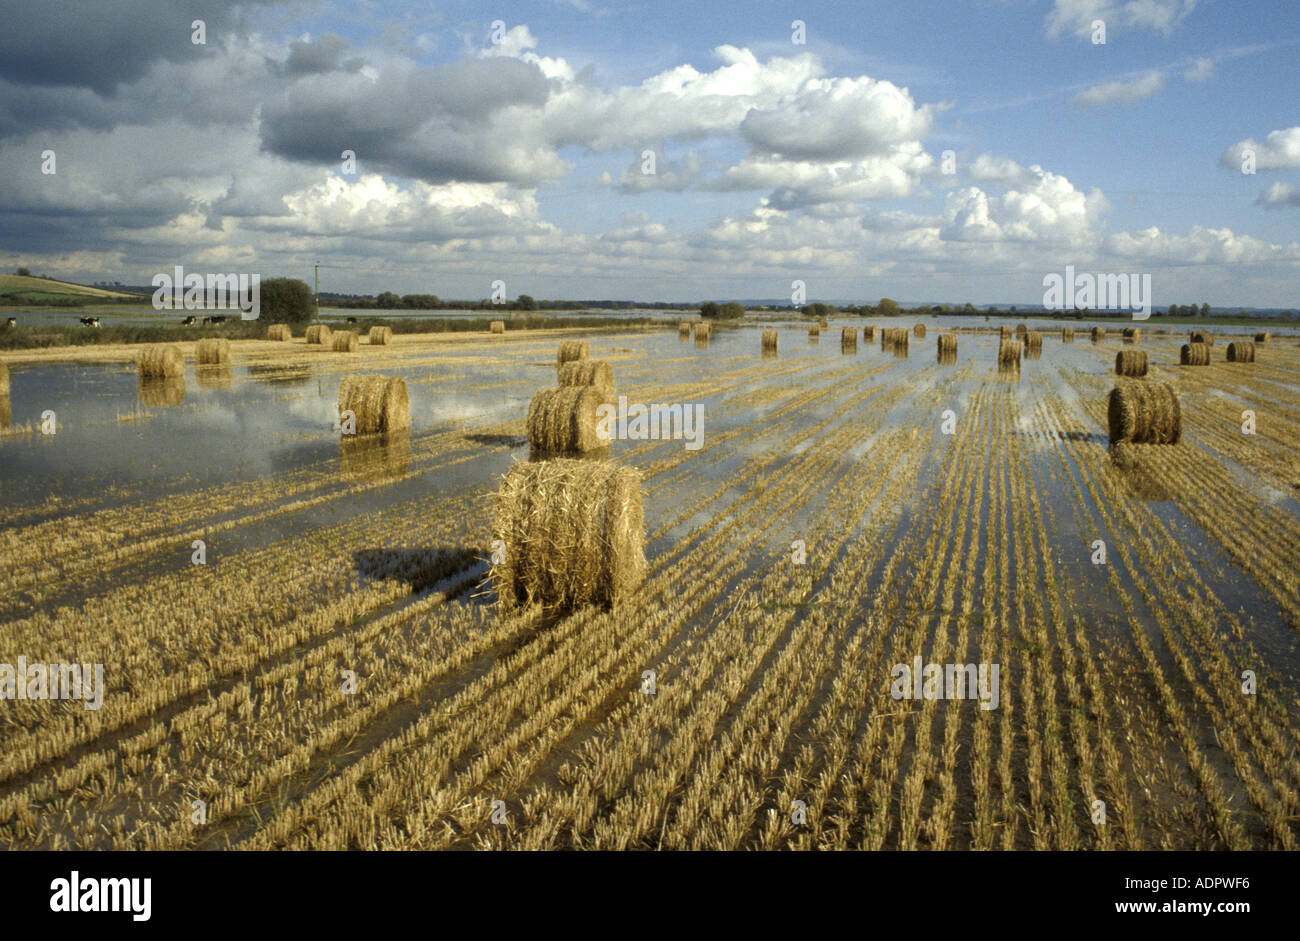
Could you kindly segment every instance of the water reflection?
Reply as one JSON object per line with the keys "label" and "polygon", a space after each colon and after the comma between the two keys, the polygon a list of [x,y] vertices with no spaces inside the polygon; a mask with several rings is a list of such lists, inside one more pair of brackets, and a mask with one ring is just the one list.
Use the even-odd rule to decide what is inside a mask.
{"label": "water reflection", "polygon": [[290,366],[258,364],[250,364],[248,367],[249,377],[255,381],[277,384],[302,384],[308,382],[312,377],[312,371],[310,366]]}
{"label": "water reflection", "polygon": [[231,387],[233,376],[233,368],[229,363],[213,365],[200,365],[196,367],[196,379],[200,387],[211,389],[225,390]]}
{"label": "water reflection", "polygon": [[0,394],[0,430],[6,429],[10,426],[12,417],[11,402],[8,394]]}
{"label": "water reflection", "polygon": [[185,382],[182,376],[172,378],[139,378],[138,383],[138,396],[141,404],[150,407],[174,407],[182,404],[185,397]]}
{"label": "water reflection", "polygon": [[382,478],[400,479],[408,473],[411,455],[409,430],[398,432],[360,436],[344,435],[340,441],[342,471],[346,474],[369,479]]}

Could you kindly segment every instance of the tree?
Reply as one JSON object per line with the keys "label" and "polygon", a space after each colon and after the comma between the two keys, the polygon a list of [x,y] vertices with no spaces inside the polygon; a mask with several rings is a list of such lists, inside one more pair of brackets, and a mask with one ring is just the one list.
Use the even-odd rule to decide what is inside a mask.
{"label": "tree", "polygon": [[1208,303],[1202,302],[1200,309],[1200,317],[1208,317],[1210,312],[1210,307]]}
{"label": "tree", "polygon": [[723,319],[737,319],[743,317],[745,312],[743,307],[740,303],[732,301],[722,305],[719,311],[718,316]]}
{"label": "tree", "polygon": [[426,294],[409,294],[402,296],[401,300],[403,306],[409,309],[437,309],[441,304],[440,298],[436,295]]}
{"label": "tree", "polygon": [[815,302],[801,307],[801,313],[805,316],[820,318],[826,318],[834,314],[839,312],[834,306],[820,302]]}
{"label": "tree", "polygon": [[700,305],[700,316],[706,318],[717,318],[721,309],[720,305],[715,302],[705,302]]}
{"label": "tree", "polygon": [[29,277],[31,276],[30,269],[26,267],[20,267],[16,269],[15,275]]}
{"label": "tree", "polygon": [[273,278],[260,282],[260,319],[272,322],[303,322],[311,319],[315,311],[311,289],[303,280],[291,278]]}
{"label": "tree", "polygon": [[517,305],[518,309],[526,311],[536,311],[538,308],[538,303],[532,296],[525,294],[520,294],[517,300]]}
{"label": "tree", "polygon": [[385,291],[378,295],[376,302],[377,306],[384,309],[390,309],[398,307],[401,299],[393,292],[389,291]]}
{"label": "tree", "polygon": [[876,307],[877,313],[882,316],[896,316],[901,312],[898,303],[891,298],[883,297]]}

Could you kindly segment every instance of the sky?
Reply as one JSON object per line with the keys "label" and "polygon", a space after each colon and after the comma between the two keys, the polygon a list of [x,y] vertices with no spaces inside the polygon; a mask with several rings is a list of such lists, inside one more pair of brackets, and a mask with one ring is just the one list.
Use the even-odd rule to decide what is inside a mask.
{"label": "sky", "polygon": [[21,266],[67,280],[147,284],[157,272],[244,273],[310,279],[319,260],[322,291],[424,293],[459,299],[488,298],[498,280],[512,297],[686,301],[790,297],[800,281],[808,300],[1039,304],[1050,272],[1150,273],[1154,304],[1300,308],[1300,3],[1295,0],[865,0],[853,3],[567,0],[448,3],[303,2],[200,0],[0,0],[0,159],[0,271]]}

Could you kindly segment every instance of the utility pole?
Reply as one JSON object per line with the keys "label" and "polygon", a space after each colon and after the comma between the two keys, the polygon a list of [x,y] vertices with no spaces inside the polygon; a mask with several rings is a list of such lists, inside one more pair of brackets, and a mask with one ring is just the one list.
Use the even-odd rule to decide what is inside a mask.
{"label": "utility pole", "polygon": [[319,321],[319,268],[320,264],[318,259],[315,265],[315,283],[314,288],[316,315],[316,320]]}

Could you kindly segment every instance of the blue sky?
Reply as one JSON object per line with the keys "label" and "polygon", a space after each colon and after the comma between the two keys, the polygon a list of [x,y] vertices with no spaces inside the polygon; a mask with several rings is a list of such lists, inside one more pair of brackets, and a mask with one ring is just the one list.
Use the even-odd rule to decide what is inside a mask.
{"label": "blue sky", "polygon": [[[0,186],[0,260],[71,278],[139,282],[178,263],[194,269],[302,275],[319,256],[325,287],[483,297],[499,277],[512,295],[660,300],[788,296],[792,279],[804,280],[811,299],[1037,302],[1045,273],[1078,270],[1151,272],[1157,303],[1300,307],[1300,5],[1291,0],[914,0],[908,3],[626,3],[562,0],[484,5],[123,0],[119,20],[146,25],[117,39],[113,59],[96,46],[111,29],[89,3],[33,7],[15,36],[58,32],[44,59],[16,44],[0,62],[0,148],[24,170]],[[205,18],[208,43],[195,47],[187,30],[192,16]],[[35,169],[45,148],[60,154],[57,175]],[[1258,172],[1240,173],[1242,150],[1256,151]],[[342,149],[356,150],[357,173],[340,167]],[[1093,20],[1106,21],[1106,44],[1091,42]],[[806,23],[806,44],[792,43],[792,20]],[[656,173],[641,173],[646,148],[656,152]]]}

